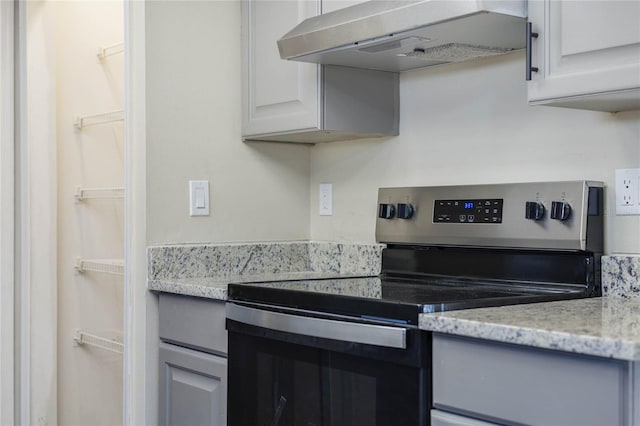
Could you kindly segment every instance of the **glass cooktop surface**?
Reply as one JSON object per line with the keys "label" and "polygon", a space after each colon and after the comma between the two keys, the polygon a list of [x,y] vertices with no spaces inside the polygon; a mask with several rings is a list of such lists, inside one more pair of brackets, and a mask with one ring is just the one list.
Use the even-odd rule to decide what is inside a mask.
{"label": "glass cooktop surface", "polygon": [[234,284],[229,284],[229,300],[270,305],[274,307],[280,307],[313,311],[330,314],[353,316],[368,319],[417,325],[419,314],[450,310],[555,300],[578,297],[582,297],[582,288],[571,288],[545,285],[541,286],[526,285],[521,283],[503,283],[483,281],[448,279],[433,277],[408,278],[393,276],[350,278]]}

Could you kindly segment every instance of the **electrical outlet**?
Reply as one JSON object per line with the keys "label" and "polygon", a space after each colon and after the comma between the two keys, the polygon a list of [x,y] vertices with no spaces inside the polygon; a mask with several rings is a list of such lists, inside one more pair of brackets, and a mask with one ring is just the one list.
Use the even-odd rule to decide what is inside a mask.
{"label": "electrical outlet", "polygon": [[319,186],[319,215],[327,216],[331,216],[333,214],[332,203],[332,184],[328,183],[321,183]]}
{"label": "electrical outlet", "polygon": [[616,215],[640,215],[640,169],[616,169],[615,174]]}

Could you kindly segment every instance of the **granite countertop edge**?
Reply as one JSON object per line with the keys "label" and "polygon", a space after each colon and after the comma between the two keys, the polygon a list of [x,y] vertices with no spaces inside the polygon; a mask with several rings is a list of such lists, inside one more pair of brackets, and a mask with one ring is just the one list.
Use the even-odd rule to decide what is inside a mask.
{"label": "granite countertop edge", "polygon": [[[579,305],[598,303],[593,299],[586,299],[540,303],[529,305],[515,305],[492,308],[483,308],[437,313],[421,314],[419,320],[419,328],[429,331],[551,350],[629,361],[640,361],[640,328],[636,323],[623,331],[624,325],[633,316],[635,317],[639,306],[638,299],[594,298],[602,300],[601,304],[614,303],[621,306],[633,305],[634,310],[628,314],[612,314],[610,318],[598,321],[591,318],[592,309],[586,305],[581,312]],[[509,321],[509,314],[519,311],[523,314],[541,312],[545,309],[552,309],[554,313],[541,323],[534,318],[529,323],[520,319]],[[564,309],[571,309],[574,316],[575,326],[567,325],[567,315],[563,314]]]}
{"label": "granite countertop edge", "polygon": [[218,300],[227,300],[228,288],[229,284],[245,284],[265,282],[280,281],[321,280],[352,278],[362,278],[376,275],[307,271],[303,272],[298,272],[240,275],[221,278],[167,278],[159,280],[147,280],[147,286],[148,290],[206,298]]}

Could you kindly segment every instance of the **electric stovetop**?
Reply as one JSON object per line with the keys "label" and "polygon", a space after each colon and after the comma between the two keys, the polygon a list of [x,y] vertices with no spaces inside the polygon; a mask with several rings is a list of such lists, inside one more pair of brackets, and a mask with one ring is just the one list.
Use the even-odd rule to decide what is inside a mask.
{"label": "electric stovetop", "polygon": [[524,283],[503,283],[494,281],[431,277],[410,278],[401,276],[382,275],[378,277],[349,278],[233,284],[229,285],[229,299],[238,302],[257,303],[270,306],[361,318],[368,320],[399,323],[417,326],[419,314],[442,311],[548,301],[581,297],[585,297],[584,289],[571,286],[531,286]]}
{"label": "electric stovetop", "polygon": [[383,188],[378,191],[378,216],[376,220],[376,241],[388,245],[382,252],[381,275],[374,277],[229,285],[229,299],[237,303],[258,304],[277,310],[295,309],[304,311],[304,315],[340,315],[372,321],[395,322],[417,326],[420,313],[596,296],[600,294],[600,259],[603,243],[603,184],[597,182],[573,181],[569,182],[542,182],[511,184]]}

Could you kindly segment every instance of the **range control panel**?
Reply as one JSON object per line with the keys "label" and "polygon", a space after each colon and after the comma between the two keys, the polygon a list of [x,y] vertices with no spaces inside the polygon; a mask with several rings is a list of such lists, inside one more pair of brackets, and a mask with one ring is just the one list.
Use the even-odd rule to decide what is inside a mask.
{"label": "range control panel", "polygon": [[602,244],[603,186],[602,182],[582,181],[564,182],[548,182],[455,186],[381,188],[378,194],[378,205],[376,225],[376,240],[382,243],[398,243],[446,245],[466,245],[473,246],[583,250],[597,240],[595,251]]}
{"label": "range control panel", "polygon": [[463,200],[435,200],[433,214],[433,222],[446,223],[502,223],[503,199],[465,199]]}

